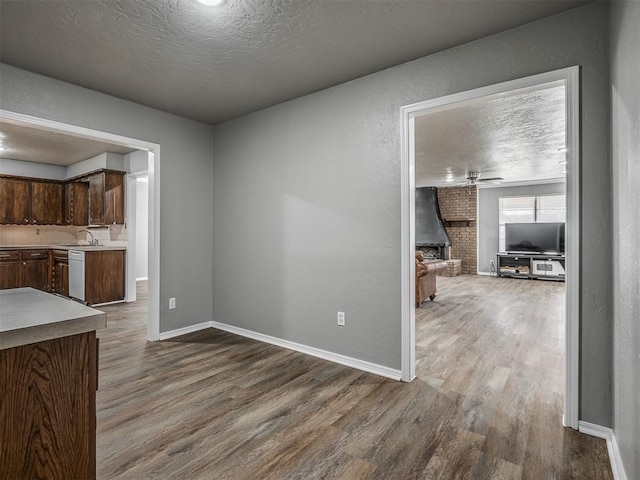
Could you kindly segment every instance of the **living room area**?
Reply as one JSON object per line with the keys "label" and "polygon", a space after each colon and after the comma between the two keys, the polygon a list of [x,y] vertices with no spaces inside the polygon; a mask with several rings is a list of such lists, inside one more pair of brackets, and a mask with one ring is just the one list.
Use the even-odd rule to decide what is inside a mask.
{"label": "living room area", "polygon": [[[415,320],[416,376],[442,393],[458,397],[457,419],[481,442],[483,451],[503,458],[542,479],[559,473],[555,466],[536,466],[532,451],[546,441],[552,451],[563,452],[567,447],[580,449],[581,438],[564,428],[562,422],[566,399],[566,342],[565,223],[567,219],[567,166],[565,85],[546,86],[460,102],[415,116]],[[567,458],[559,452],[556,459],[558,468]]]}

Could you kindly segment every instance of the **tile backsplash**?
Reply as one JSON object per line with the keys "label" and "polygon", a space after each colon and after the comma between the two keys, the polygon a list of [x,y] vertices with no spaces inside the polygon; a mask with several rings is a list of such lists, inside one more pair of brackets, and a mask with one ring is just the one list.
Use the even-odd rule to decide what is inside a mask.
{"label": "tile backsplash", "polygon": [[[75,226],[33,225],[0,225],[0,246],[33,245],[58,245],[75,244],[79,240],[89,240],[90,236],[85,232],[77,233],[81,230],[85,230],[85,227]],[[125,225],[113,225],[106,228],[99,228],[90,230],[94,237],[98,240],[100,245],[126,245],[127,241],[127,234]]]}

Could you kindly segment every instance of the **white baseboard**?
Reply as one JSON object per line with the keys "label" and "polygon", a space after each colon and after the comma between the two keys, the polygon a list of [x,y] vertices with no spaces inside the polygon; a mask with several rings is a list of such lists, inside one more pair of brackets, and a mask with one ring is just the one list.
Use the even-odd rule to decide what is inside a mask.
{"label": "white baseboard", "polygon": [[401,371],[362,360],[309,346],[271,336],[234,326],[213,321],[208,323],[213,327],[231,333],[256,340],[285,348],[323,359],[353,368],[378,375],[395,380],[400,380],[402,376]]}
{"label": "white baseboard", "polygon": [[144,281],[148,280],[148,277],[144,276],[146,277],[136,277],[136,282],[139,281]]}
{"label": "white baseboard", "polygon": [[166,340],[183,335],[206,329],[212,327],[212,322],[205,322],[193,325],[169,331],[160,333],[157,340]]}
{"label": "white baseboard", "polygon": [[600,438],[602,438],[606,440],[613,476],[615,480],[627,480],[627,477],[624,468],[615,436],[612,429],[591,423],[582,421],[579,421],[579,432]]}

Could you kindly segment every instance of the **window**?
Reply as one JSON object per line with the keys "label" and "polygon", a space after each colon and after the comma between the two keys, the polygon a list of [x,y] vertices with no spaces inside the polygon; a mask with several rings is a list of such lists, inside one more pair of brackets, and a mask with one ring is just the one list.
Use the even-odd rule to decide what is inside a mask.
{"label": "window", "polygon": [[538,195],[499,197],[499,251],[505,251],[505,223],[558,222],[566,222],[566,194],[555,194],[553,195]]}

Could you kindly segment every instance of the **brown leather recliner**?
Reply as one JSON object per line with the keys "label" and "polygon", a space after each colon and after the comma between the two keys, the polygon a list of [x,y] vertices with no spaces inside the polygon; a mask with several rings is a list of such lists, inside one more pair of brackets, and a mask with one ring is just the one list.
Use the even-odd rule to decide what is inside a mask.
{"label": "brown leather recliner", "polygon": [[419,307],[428,297],[432,302],[436,296],[436,274],[447,269],[447,262],[440,260],[424,260],[421,252],[416,250],[415,261],[415,271],[416,307]]}

